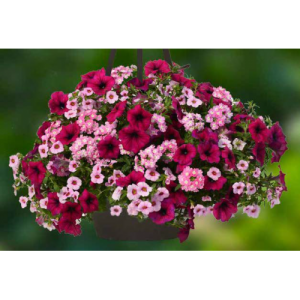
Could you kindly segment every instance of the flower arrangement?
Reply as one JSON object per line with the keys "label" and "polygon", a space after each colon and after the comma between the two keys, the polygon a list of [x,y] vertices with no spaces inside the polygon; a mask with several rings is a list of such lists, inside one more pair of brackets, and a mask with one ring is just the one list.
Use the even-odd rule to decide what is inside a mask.
{"label": "flower arrangement", "polygon": [[180,242],[187,239],[190,229],[194,229],[194,218],[212,213],[217,220],[227,221],[237,213],[239,206],[249,217],[258,218],[261,203],[270,203],[271,208],[280,203],[281,193],[287,190],[281,168],[277,177],[266,173],[268,162],[278,162],[287,149],[286,139],[278,123],[273,124],[269,117],[263,118],[255,113],[255,103],[249,102],[245,106],[222,87],[214,87],[209,83],[197,83],[193,78],[186,78],[182,69],[176,64],[170,65],[164,60],[149,61],[144,68],[145,76],[143,80],[136,79],[136,66],[114,68],[109,77],[103,69],[85,74],[73,93],[67,94],[60,92],[53,93],[49,102],[50,116],[38,130],[34,148],[25,156],[18,154],[11,156],[9,165],[13,170],[15,195],[21,188],[28,188],[28,194],[19,198],[22,209],[29,205],[31,212],[36,214],[36,222],[43,227],[76,236],[81,234],[81,220],[90,219],[93,212],[106,210],[108,201],[111,216],[118,217],[122,212],[142,220],[149,218],[156,224],[165,224],[178,227]]}

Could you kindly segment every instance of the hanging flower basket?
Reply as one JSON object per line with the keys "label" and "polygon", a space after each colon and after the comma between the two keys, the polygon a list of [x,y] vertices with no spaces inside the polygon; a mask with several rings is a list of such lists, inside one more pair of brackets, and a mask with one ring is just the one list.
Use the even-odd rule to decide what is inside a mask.
{"label": "hanging flower basket", "polygon": [[261,203],[269,203],[272,208],[279,203],[282,192],[287,190],[281,168],[277,177],[266,173],[266,166],[271,162],[278,162],[287,149],[286,139],[278,123],[273,124],[269,117],[264,118],[256,114],[255,104],[251,102],[244,104],[239,100],[234,100],[230,93],[221,87],[215,87],[208,83],[199,83],[194,79],[186,77],[182,68],[172,62],[167,54],[165,60],[150,61],[145,65],[143,78],[139,51],[139,69],[135,66],[103,69],[85,74],[73,93],[67,94],[60,92],[53,93],[49,102],[50,115],[38,130],[34,148],[25,156],[18,154],[11,156],[9,164],[13,170],[15,194],[25,187],[29,193],[19,198],[22,209],[29,205],[31,212],[36,214],[36,222],[43,227],[76,236],[81,234],[81,222],[87,219],[94,222],[98,236],[109,239],[128,240],[156,240],[178,237],[182,243],[188,237],[190,229],[194,229],[194,218],[211,214],[218,220],[227,221],[241,208],[242,212],[253,218],[258,217]]}

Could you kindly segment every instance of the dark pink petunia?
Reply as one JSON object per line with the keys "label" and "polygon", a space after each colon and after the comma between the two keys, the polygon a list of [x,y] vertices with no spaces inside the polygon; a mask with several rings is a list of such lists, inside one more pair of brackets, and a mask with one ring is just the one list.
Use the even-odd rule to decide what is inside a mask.
{"label": "dark pink petunia", "polygon": [[41,139],[43,135],[45,135],[46,128],[47,130],[50,127],[51,123],[52,122],[47,121],[45,122],[43,122],[43,123],[39,128],[37,132],[37,136]]}
{"label": "dark pink petunia", "polygon": [[71,202],[67,201],[69,202],[64,203],[61,211],[62,215],[62,217],[70,220],[75,221],[76,219],[80,219],[82,215],[82,212],[81,207],[79,203]]}
{"label": "dark pink petunia", "polygon": [[237,205],[235,205],[228,200],[226,199],[221,199],[221,201],[215,204],[213,208],[213,214],[217,220],[221,220],[223,222],[228,221],[232,216],[234,214],[237,212]]}
{"label": "dark pink petunia", "polygon": [[269,147],[274,151],[272,154],[272,163],[275,162],[279,162],[279,161],[281,157],[285,152],[288,149],[287,146],[286,138],[278,122],[277,121],[271,128],[269,133],[268,142]]}
{"label": "dark pink petunia", "polygon": [[170,195],[169,196],[170,200],[171,199],[175,206],[181,205],[185,203],[187,200],[187,198],[184,193],[181,189],[178,189],[176,192],[175,190],[177,186],[177,184],[176,183],[172,181],[169,185],[166,185],[166,187],[168,190]]}
{"label": "dark pink petunia", "polygon": [[86,213],[90,213],[96,211],[98,211],[99,205],[97,197],[93,194],[89,192],[85,189],[78,199],[83,209],[83,212]]}
{"label": "dark pink petunia", "polygon": [[182,145],[184,142],[184,141],[181,137],[179,132],[171,125],[169,125],[165,133],[164,134],[164,139],[167,140],[176,140],[178,146]]}
{"label": "dark pink petunia", "polygon": [[57,193],[48,193],[48,201],[47,208],[51,213],[54,216],[61,214],[63,206],[63,205],[59,200]]}
{"label": "dark pink petunia", "polygon": [[70,220],[70,219],[65,217],[61,217],[58,223],[57,228],[59,232],[65,231],[63,232],[76,236],[77,236],[81,234],[81,227],[78,223],[77,225],[75,220]]}
{"label": "dark pink petunia", "polygon": [[194,80],[193,80],[186,78],[183,76],[179,74],[172,74],[172,80],[177,82],[180,84],[178,85],[184,86],[188,88],[191,88],[193,84],[196,81]]}
{"label": "dark pink petunia", "polygon": [[236,167],[236,161],[233,151],[231,150],[227,147],[223,150],[222,149],[221,157],[225,159],[225,163],[227,164],[229,169],[235,169]]}
{"label": "dark pink petunia", "polygon": [[106,94],[106,92],[107,92],[111,90],[115,83],[115,82],[114,78],[110,76],[107,76],[106,77],[104,68],[103,68],[94,75],[93,78],[87,81],[87,87],[88,87],[92,88],[95,94],[102,96]]}
{"label": "dark pink petunia", "polygon": [[198,150],[201,160],[207,161],[210,163],[219,163],[220,159],[220,151],[219,146],[214,143],[210,142],[206,142],[204,143],[200,143],[198,146]]}
{"label": "dark pink petunia", "polygon": [[232,185],[231,185],[228,190],[225,196],[225,198],[235,205],[237,205],[238,202],[242,195],[236,194],[232,191],[234,191]]}
{"label": "dark pink petunia", "polygon": [[156,212],[153,212],[149,214],[149,218],[155,223],[160,225],[173,220],[175,217],[175,207],[172,201],[172,199],[167,198],[161,202],[161,207],[160,211]]}
{"label": "dark pink petunia", "polygon": [[55,92],[51,95],[51,99],[49,100],[49,104],[50,112],[54,114],[61,115],[62,115],[69,110],[66,107],[66,106],[68,99],[68,95],[63,93],[64,92],[58,91],[60,92]]}
{"label": "dark pink petunia", "polygon": [[35,197],[40,200],[44,198],[44,197],[41,191],[41,184],[36,184],[34,185],[35,193]]}
{"label": "dark pink petunia", "polygon": [[192,136],[197,139],[199,139],[199,142],[211,142],[215,144],[218,144],[218,134],[214,132],[209,128],[206,127],[201,131],[200,132],[196,130],[195,129],[192,133]]}
{"label": "dark pink petunia", "polygon": [[228,106],[230,109],[231,111],[232,107],[231,103],[223,100],[222,99],[213,97],[213,104],[216,105],[222,104]]}
{"label": "dark pink petunia", "polygon": [[119,138],[125,150],[134,152],[135,154],[137,153],[148,144],[150,140],[150,135],[146,134],[144,130],[140,130],[131,126],[128,126],[119,131]]}
{"label": "dark pink petunia", "polygon": [[127,86],[129,87],[133,86],[138,90],[144,91],[145,92],[149,90],[149,85],[154,81],[151,78],[140,81],[138,78],[133,78],[127,82]]}
{"label": "dark pink petunia", "polygon": [[70,175],[69,167],[69,163],[68,160],[66,160],[64,156],[60,154],[61,155],[56,155],[51,157],[51,160],[53,163],[50,168],[54,175],[56,175],[59,177],[65,177]]}
{"label": "dark pink petunia", "polygon": [[133,170],[130,174],[124,177],[117,178],[116,185],[122,187],[127,187],[127,186],[132,184],[136,184],[140,182],[145,182],[146,180],[143,173]]}
{"label": "dark pink petunia", "polygon": [[175,110],[176,113],[179,120],[181,120],[183,117],[184,116],[182,111],[181,106],[178,100],[173,96],[172,97],[172,105]]}
{"label": "dark pink petunia", "polygon": [[267,139],[269,135],[269,130],[265,124],[261,119],[257,118],[256,120],[249,124],[248,129],[250,133],[253,140],[257,143],[266,142]]}
{"label": "dark pink petunia", "polygon": [[105,75],[105,71],[103,67],[101,70],[95,71],[91,71],[81,76],[82,81],[86,82],[90,82],[92,80],[96,78],[94,77],[98,74],[103,76]]}
{"label": "dark pink petunia", "polygon": [[144,70],[145,68],[145,75],[148,76],[151,74],[155,74],[168,73],[171,71],[169,66],[167,62],[163,60],[159,59],[159,60],[150,61],[146,64]]}
{"label": "dark pink petunia", "polygon": [[123,101],[116,104],[115,106],[107,116],[106,119],[107,117],[108,122],[112,123],[118,118],[123,115],[124,112],[127,104],[127,101]]}
{"label": "dark pink petunia", "polygon": [[30,159],[34,158],[35,154],[39,153],[38,152],[38,149],[40,145],[39,143],[35,143],[34,148],[30,151],[28,152],[24,158],[25,162],[26,161]]}
{"label": "dark pink petunia", "polygon": [[119,149],[120,142],[114,137],[110,135],[109,135],[99,142],[97,146],[99,153],[100,158],[109,159],[116,159],[119,157],[120,151],[120,147]]}
{"label": "dark pink petunia", "polygon": [[141,105],[136,105],[133,109],[129,110],[127,114],[127,119],[131,126],[138,129],[147,130],[149,127],[151,123],[152,114],[142,108]]}
{"label": "dark pink petunia", "polygon": [[210,100],[212,96],[213,92],[213,87],[210,82],[209,84],[208,82],[206,83],[202,83],[198,85],[197,90],[195,96],[203,101],[203,102],[208,103]]}
{"label": "dark pink petunia", "polygon": [[177,149],[173,157],[173,160],[178,163],[182,165],[190,165],[192,162],[197,153],[195,146],[191,144],[184,144]]}
{"label": "dark pink petunia", "polygon": [[280,170],[279,179],[279,181],[283,189],[283,191],[287,191],[286,183],[285,182],[285,178],[286,174],[283,173],[281,169],[281,166],[280,165],[278,166]]}
{"label": "dark pink petunia", "polygon": [[37,185],[42,183],[45,177],[45,175],[47,171],[42,162],[40,161],[36,162],[29,162],[28,165],[27,171],[27,175],[33,185]]}
{"label": "dark pink petunia", "polygon": [[204,189],[207,190],[218,190],[222,189],[224,185],[227,181],[227,179],[226,178],[222,176],[217,179],[216,181],[207,176],[205,176],[205,180]]}
{"label": "dark pink petunia", "polygon": [[190,227],[187,225],[184,227],[179,229],[178,235],[177,235],[179,239],[180,243],[182,243],[187,240],[187,239],[189,236],[190,231]]}
{"label": "dark pink petunia", "polygon": [[266,152],[265,148],[266,148],[264,143],[256,143],[252,151],[253,154],[255,158],[261,165],[262,166],[263,166]]}
{"label": "dark pink petunia", "polygon": [[80,128],[78,124],[76,123],[71,123],[71,124],[64,126],[62,126],[62,130],[60,132],[56,137],[56,140],[59,141],[64,145],[68,145],[76,140],[80,133]]}

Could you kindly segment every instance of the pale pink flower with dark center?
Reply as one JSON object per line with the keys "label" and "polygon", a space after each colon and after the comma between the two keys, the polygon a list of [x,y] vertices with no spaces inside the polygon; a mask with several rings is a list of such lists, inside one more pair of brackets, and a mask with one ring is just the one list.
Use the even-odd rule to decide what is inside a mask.
{"label": "pale pink flower with dark center", "polygon": [[152,197],[151,201],[152,207],[152,211],[156,212],[160,210],[161,208],[161,201],[156,197]]}
{"label": "pale pink flower with dark center", "polygon": [[10,155],[9,165],[11,168],[16,169],[19,167],[20,161],[17,155],[12,155],[11,157]]}
{"label": "pale pink flower with dark center", "polygon": [[140,196],[139,191],[140,191],[139,187],[136,184],[132,184],[127,187],[127,196],[129,200],[137,200],[139,197]]}
{"label": "pale pink flower with dark center", "polygon": [[256,168],[254,172],[253,173],[253,177],[258,178],[260,177],[261,172],[260,168]]}
{"label": "pale pink flower with dark center", "polygon": [[40,153],[41,158],[46,158],[48,155],[48,151],[49,149],[47,145],[40,145],[38,149],[39,151],[39,155]]}
{"label": "pale pink flower with dark center", "polygon": [[152,204],[148,201],[143,201],[139,204],[138,209],[138,210],[144,214],[145,215],[147,215],[153,211],[152,206]]}
{"label": "pale pink flower with dark center", "polygon": [[147,169],[145,173],[145,175],[144,175],[147,180],[154,181],[154,182],[158,180],[160,176],[160,174],[154,169]]}
{"label": "pale pink flower with dark center", "polygon": [[250,205],[246,207],[243,210],[243,212],[247,214],[250,217],[254,218],[258,218],[260,211],[260,207],[257,205]]}
{"label": "pale pink flower with dark center", "polygon": [[194,207],[193,211],[195,216],[205,216],[207,213],[206,207],[205,207],[202,205],[198,204]]}
{"label": "pale pink flower with dark center", "polygon": [[67,187],[72,190],[79,190],[80,186],[81,188],[82,183],[81,179],[77,177],[70,177],[67,181]]}
{"label": "pale pink flower with dark center", "polygon": [[25,208],[27,206],[28,198],[23,196],[22,195],[19,199],[19,201],[21,205],[22,208]]}
{"label": "pale pink flower with dark center", "polygon": [[160,201],[162,201],[166,198],[169,197],[170,193],[169,193],[168,189],[164,188],[165,187],[162,187],[158,188],[156,193],[154,194],[154,198]]}
{"label": "pale pink flower with dark center", "polygon": [[112,216],[120,216],[120,215],[122,211],[122,210],[121,206],[117,205],[116,205],[110,208],[111,217]]}
{"label": "pale pink flower with dark center", "polygon": [[256,186],[253,184],[248,183],[247,186],[247,193],[246,191],[247,195],[253,195],[256,191]]}
{"label": "pale pink flower with dark center", "polygon": [[143,182],[139,182],[137,185],[139,189],[139,195],[145,197],[149,196],[149,195],[152,190],[152,189],[147,183]]}
{"label": "pale pink flower with dark center", "polygon": [[207,173],[207,176],[216,181],[217,180],[221,177],[221,173],[219,169],[215,167],[212,167],[212,169],[211,167]]}
{"label": "pale pink flower with dark center", "polygon": [[71,172],[75,172],[77,169],[80,163],[76,161],[72,160],[74,161],[70,161],[69,166],[69,171]]}
{"label": "pale pink flower with dark center", "polygon": [[244,160],[240,160],[237,165],[237,168],[242,171],[246,171],[248,169],[249,165],[249,164],[248,162]]}
{"label": "pale pink flower with dark center", "polygon": [[54,143],[50,149],[50,152],[54,154],[57,154],[63,152],[64,150],[63,144],[59,141],[58,141]]}
{"label": "pale pink flower with dark center", "polygon": [[210,201],[212,201],[211,197],[209,196],[203,196],[202,199],[203,202]]}
{"label": "pale pink flower with dark center", "polygon": [[116,201],[117,201],[119,200],[122,193],[123,187],[117,187],[113,193],[112,195],[112,199]]}
{"label": "pale pink flower with dark center", "polygon": [[237,182],[235,183],[234,183],[232,187],[233,187],[233,193],[236,194],[241,195],[243,193],[245,186],[246,185],[242,182]]}
{"label": "pale pink flower with dark center", "polygon": [[99,172],[93,172],[91,175],[91,181],[96,184],[99,184],[103,183],[104,177],[104,175]]}
{"label": "pale pink flower with dark center", "polygon": [[40,207],[43,209],[47,209],[48,202],[48,198],[43,198],[45,199],[41,199],[40,202]]}
{"label": "pale pink flower with dark center", "polygon": [[118,97],[117,93],[113,91],[110,91],[106,93],[106,99],[108,102],[108,103],[112,104],[116,102],[117,100],[118,102]]}

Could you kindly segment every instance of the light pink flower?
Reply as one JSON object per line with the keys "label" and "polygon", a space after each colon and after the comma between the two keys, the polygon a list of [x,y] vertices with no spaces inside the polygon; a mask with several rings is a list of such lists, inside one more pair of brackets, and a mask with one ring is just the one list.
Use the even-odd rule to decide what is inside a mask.
{"label": "light pink flower", "polygon": [[145,173],[145,175],[144,175],[147,180],[154,181],[154,182],[158,180],[160,176],[160,174],[154,169],[147,169]]}
{"label": "light pink flower", "polygon": [[21,205],[22,208],[25,208],[27,206],[28,198],[23,196],[22,195],[19,199],[19,201]]}
{"label": "light pink flower", "polygon": [[154,194],[154,198],[160,201],[162,201],[166,198],[169,197],[169,191],[165,188],[163,187],[159,187],[161,188],[158,188],[156,193]]}
{"label": "light pink flower", "polygon": [[99,184],[103,183],[104,178],[104,174],[103,176],[100,172],[93,172],[91,175],[91,182],[96,183],[94,184]]}
{"label": "light pink flower", "polygon": [[66,201],[66,199],[70,198],[72,196],[73,192],[73,190],[67,187],[63,187],[57,195],[59,199],[60,203],[64,204]]}
{"label": "light pink flower", "polygon": [[72,172],[76,172],[77,169],[80,163],[76,161],[72,160],[74,161],[70,161],[69,164],[69,171]]}
{"label": "light pink flower", "polygon": [[211,197],[209,196],[203,196],[202,199],[203,202],[210,201],[212,201]]}
{"label": "light pink flower", "polygon": [[161,201],[156,197],[152,197],[151,201],[152,207],[152,211],[156,212],[160,210],[161,208]]}
{"label": "light pink flower", "polygon": [[246,185],[242,182],[238,182],[234,183],[232,187],[233,187],[233,193],[236,194],[242,195],[241,194],[243,193],[245,186]]}
{"label": "light pink flower", "polygon": [[112,206],[110,209],[111,216],[120,216],[120,215],[122,211],[122,207],[118,205],[114,205],[116,206]]}
{"label": "light pink flower", "polygon": [[17,155],[12,155],[11,157],[10,155],[9,165],[11,168],[16,169],[19,167],[20,161]]}
{"label": "light pink flower", "polygon": [[189,98],[193,97],[194,94],[192,90],[186,87],[185,86],[182,90],[182,94],[187,98]]}
{"label": "light pink flower", "polygon": [[134,216],[138,215],[138,207],[141,202],[141,200],[139,199],[135,200],[133,200],[128,206],[127,211],[128,215],[132,215]]}
{"label": "light pink flower", "polygon": [[41,158],[46,158],[48,155],[48,151],[49,149],[47,145],[40,145],[38,149],[39,151],[39,155],[40,153]]}
{"label": "light pink flower", "polygon": [[260,168],[256,168],[254,172],[253,173],[253,177],[258,178],[260,177],[261,172]]}
{"label": "light pink flower", "polygon": [[243,209],[243,212],[247,214],[249,217],[256,218],[259,216],[260,211],[260,207],[257,205],[250,205],[248,206]]}
{"label": "light pink flower", "polygon": [[147,183],[143,182],[140,182],[136,185],[138,185],[139,191],[139,195],[145,197],[149,196],[149,195],[152,190],[152,189]]}
{"label": "light pink flower", "polygon": [[195,168],[185,167],[183,171],[178,177],[179,182],[181,185],[182,190],[186,191],[197,192],[204,187],[204,178],[202,170]]}
{"label": "light pink flower", "polygon": [[116,201],[119,200],[122,193],[123,187],[117,187],[114,191],[112,195],[112,199]]}
{"label": "light pink flower", "polygon": [[212,167],[212,169],[211,167],[207,173],[207,176],[216,181],[221,177],[221,173],[219,169],[215,167]]}
{"label": "light pink flower", "polygon": [[110,91],[106,93],[106,100],[111,104],[115,103],[118,99],[118,97],[117,93],[113,91]]}
{"label": "light pink flower", "polygon": [[249,164],[248,162],[244,160],[240,160],[237,165],[237,168],[242,171],[244,171],[248,169],[249,165]]}
{"label": "light pink flower", "polygon": [[28,190],[29,198],[31,199],[35,194],[35,190],[34,185],[30,186],[29,185]]}
{"label": "light pink flower", "polygon": [[141,202],[138,207],[138,210],[144,214],[145,215],[147,215],[153,211],[152,206],[152,204],[148,201],[141,201]]}
{"label": "light pink flower", "polygon": [[189,97],[187,101],[187,105],[190,106],[197,108],[198,106],[202,105],[202,101],[201,100],[197,98],[192,96],[193,97]]}
{"label": "light pink flower", "polygon": [[31,202],[30,205],[30,212],[33,213],[37,212],[37,206],[35,202]]}
{"label": "light pink flower", "polygon": [[275,205],[279,205],[280,203],[280,201],[278,197],[273,198],[270,202],[271,204],[270,205],[272,209]]}
{"label": "light pink flower", "polygon": [[77,115],[77,111],[73,110],[70,110],[66,112],[65,111],[64,116],[68,119],[75,118]]}
{"label": "light pink flower", "polygon": [[47,209],[48,202],[48,198],[43,198],[45,199],[41,199],[40,202],[40,207],[44,209]]}
{"label": "light pink flower", "polygon": [[194,207],[193,211],[195,216],[205,216],[207,213],[206,207],[205,207],[202,205],[198,204]]}
{"label": "light pink flower", "polygon": [[81,179],[77,177],[73,177],[75,176],[71,177],[67,180],[67,187],[72,190],[79,190],[80,186],[81,188],[82,183]]}
{"label": "light pink flower", "polygon": [[74,100],[68,100],[66,107],[70,110],[77,110],[78,106],[77,99],[72,99]]}
{"label": "light pink flower", "polygon": [[253,195],[256,191],[256,186],[253,184],[247,183],[247,193],[246,191],[247,195]]}
{"label": "light pink flower", "polygon": [[59,141],[58,141],[54,143],[50,149],[50,152],[54,154],[57,154],[63,152],[64,150],[63,144]]}
{"label": "light pink flower", "polygon": [[140,190],[138,186],[134,184],[127,186],[127,196],[129,200],[136,200],[138,199],[140,195],[139,192]]}
{"label": "light pink flower", "polygon": [[79,192],[77,191],[71,191],[71,198],[73,198],[76,203],[78,202],[79,194]]}

